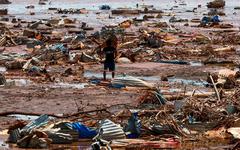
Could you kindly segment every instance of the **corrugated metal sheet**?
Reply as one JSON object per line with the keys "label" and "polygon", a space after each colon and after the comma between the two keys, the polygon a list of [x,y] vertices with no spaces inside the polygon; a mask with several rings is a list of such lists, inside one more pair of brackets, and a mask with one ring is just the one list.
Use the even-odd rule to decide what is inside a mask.
{"label": "corrugated metal sheet", "polygon": [[73,142],[74,141],[73,137],[69,134],[62,133],[56,132],[48,132],[50,131],[46,132],[49,138],[52,139],[52,143],[55,144],[69,144]]}
{"label": "corrugated metal sheet", "polygon": [[77,133],[75,130],[72,130],[68,129],[70,130],[65,129],[65,130],[62,129],[59,131],[58,132],[66,134],[70,134],[72,136],[73,140],[74,141],[78,141],[79,137],[78,131]]}
{"label": "corrugated metal sheet", "polygon": [[27,132],[27,133],[36,128],[38,128],[48,123],[49,120],[49,116],[44,114],[45,115],[42,115],[38,118],[37,119],[32,121],[25,126],[21,131],[21,133],[24,132],[24,133]]}
{"label": "corrugated metal sheet", "polygon": [[20,137],[21,139],[20,130],[18,127],[17,129],[10,131],[10,133],[7,141],[11,143],[16,143],[18,139],[19,141]]}
{"label": "corrugated metal sheet", "polygon": [[121,126],[118,125],[114,123],[108,119],[104,120],[100,122],[99,137],[102,139],[107,140],[119,139],[123,139],[126,138],[125,134]]}
{"label": "corrugated metal sheet", "polygon": [[142,87],[153,88],[153,85],[137,78],[129,76],[124,76],[126,77],[121,77],[115,78],[112,82],[112,84],[118,84],[127,86],[138,87]]}

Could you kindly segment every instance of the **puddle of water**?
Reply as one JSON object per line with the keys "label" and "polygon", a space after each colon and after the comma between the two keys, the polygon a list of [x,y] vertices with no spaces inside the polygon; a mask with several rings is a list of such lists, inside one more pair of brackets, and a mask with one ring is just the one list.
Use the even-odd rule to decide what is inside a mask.
{"label": "puddle of water", "polygon": [[200,86],[205,87],[208,83],[205,81],[192,80],[184,79],[183,79],[171,77],[167,79],[169,80],[167,81],[175,83],[180,83],[186,85]]}
{"label": "puddle of water", "polygon": [[[11,114],[13,115],[9,115],[7,116],[12,117],[18,120],[20,120],[31,121],[36,119],[40,117],[39,116],[33,115],[29,115],[15,114]],[[49,117],[50,120],[54,119],[54,117]]]}
{"label": "puddle of water", "polygon": [[92,150],[91,144],[93,143],[90,141],[83,142],[79,141],[81,142],[77,142],[70,144],[52,144],[50,147],[50,149],[75,149],[82,150],[80,149],[87,150]]}
{"label": "puddle of water", "polygon": [[[92,149],[91,144],[91,142],[83,142],[79,141],[81,142],[77,142],[70,144],[51,144],[49,148],[52,149],[79,149],[90,150]],[[16,149],[14,148],[18,149],[15,145],[9,144],[4,141],[7,139],[1,139],[0,137],[0,150],[5,150]]]}
{"label": "puddle of water", "polygon": [[[85,71],[84,73],[84,77],[87,78],[103,78],[103,74],[101,73],[96,73],[88,71]],[[107,78],[111,78],[111,73],[107,73],[107,77],[106,75]]]}
{"label": "puddle of water", "polygon": [[7,68],[6,70],[6,67],[0,67],[0,72],[6,72]]}
{"label": "puddle of water", "polygon": [[156,76],[137,76],[137,78],[147,81],[159,81],[162,79],[160,77]]}
{"label": "puddle of water", "polygon": [[81,89],[85,88],[85,86],[89,84],[85,83],[64,83],[60,82],[62,83],[56,83],[50,87],[55,88],[70,88]]}
{"label": "puddle of water", "polygon": [[33,82],[27,79],[7,79],[6,82],[6,86],[26,86],[31,84]]}
{"label": "puddle of water", "polygon": [[[96,78],[100,79],[103,78],[103,74],[102,73],[98,73],[87,71],[84,72],[84,77],[87,78]],[[132,76],[138,78],[142,80],[149,81],[160,81],[161,78],[157,76]],[[107,78],[111,78],[111,73],[107,73]],[[120,77],[122,76],[118,76],[116,77]]]}
{"label": "puddle of water", "polygon": [[199,67],[205,65],[203,63],[195,61],[192,61],[188,63],[190,64],[190,65],[195,67]]}

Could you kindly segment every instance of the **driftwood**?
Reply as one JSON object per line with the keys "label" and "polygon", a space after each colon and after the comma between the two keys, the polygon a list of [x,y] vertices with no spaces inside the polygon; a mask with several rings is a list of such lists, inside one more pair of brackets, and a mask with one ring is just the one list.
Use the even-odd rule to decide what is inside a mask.
{"label": "driftwood", "polygon": [[127,47],[127,46],[135,44],[139,42],[139,39],[133,39],[135,40],[131,41],[119,44],[118,48]]}
{"label": "driftwood", "polygon": [[185,98],[185,96],[181,95],[163,95],[166,100],[169,101],[181,100]]}
{"label": "driftwood", "polygon": [[211,75],[210,74],[210,78],[214,87],[215,92],[218,100],[220,101],[221,100],[220,95],[217,89],[216,84],[215,84],[213,79]]}
{"label": "driftwood", "polygon": [[[164,96],[166,100],[170,101],[179,100],[183,99],[187,97],[203,98],[207,98],[214,95],[215,94],[217,93],[215,92],[197,92],[195,89],[194,91],[188,92],[187,92],[184,94],[183,92],[174,94],[172,93],[163,93],[163,97]],[[228,92],[224,92],[225,94],[230,95],[234,93],[230,91]]]}
{"label": "driftwood", "polygon": [[[97,110],[83,111],[82,111],[71,114],[58,115],[49,113],[44,113],[47,115],[58,118],[66,118],[73,117],[83,114],[98,112],[107,111],[106,109],[95,109]],[[6,116],[15,114],[26,115],[39,116],[43,114],[41,113],[26,112],[16,111],[9,111],[5,112],[1,112],[0,115],[1,116]]]}
{"label": "driftwood", "polygon": [[174,93],[163,93],[164,97],[168,100],[173,100],[182,99],[188,97],[193,97],[202,98],[206,98],[213,95],[215,93],[213,92],[206,92],[200,93],[195,91],[193,94],[193,92],[189,92],[183,93],[185,92],[177,93],[172,94]]}
{"label": "driftwood", "polygon": [[226,46],[228,47],[225,47],[214,49],[214,52],[234,52],[235,50],[235,48],[231,46]]}
{"label": "driftwood", "polygon": [[115,9],[117,10],[112,10],[112,14],[115,15],[119,15],[126,14],[124,15],[129,14],[133,15],[134,13],[134,15],[136,14],[140,14],[140,10],[136,10],[126,9]]}

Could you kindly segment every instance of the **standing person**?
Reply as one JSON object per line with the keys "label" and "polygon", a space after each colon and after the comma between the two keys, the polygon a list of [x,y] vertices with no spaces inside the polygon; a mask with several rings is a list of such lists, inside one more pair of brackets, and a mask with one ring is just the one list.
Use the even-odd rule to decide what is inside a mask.
{"label": "standing person", "polygon": [[109,69],[110,72],[112,72],[112,78],[114,78],[115,74],[115,59],[117,56],[117,51],[115,47],[113,46],[114,42],[115,41],[111,38],[109,38],[106,42],[106,46],[103,50],[103,51],[105,55],[104,68],[103,77],[105,81],[106,79],[106,73]]}

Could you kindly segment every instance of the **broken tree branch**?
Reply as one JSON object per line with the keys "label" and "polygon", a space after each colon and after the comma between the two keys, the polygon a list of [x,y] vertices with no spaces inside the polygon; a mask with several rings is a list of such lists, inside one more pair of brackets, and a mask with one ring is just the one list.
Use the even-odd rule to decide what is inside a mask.
{"label": "broken tree branch", "polygon": [[215,83],[214,82],[212,75],[209,75],[212,83],[214,87],[215,92],[218,100],[220,101],[221,99],[220,100],[220,95],[218,91]]}

